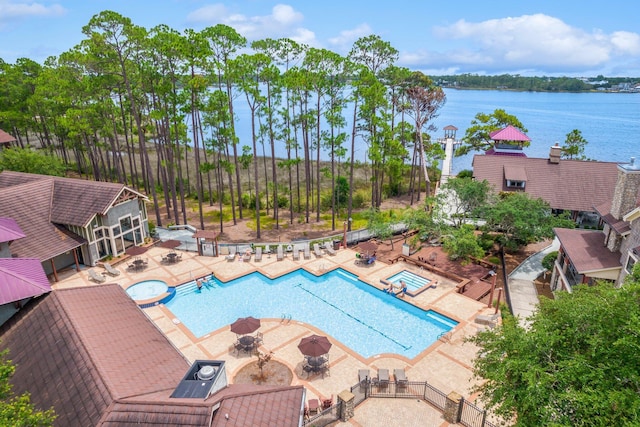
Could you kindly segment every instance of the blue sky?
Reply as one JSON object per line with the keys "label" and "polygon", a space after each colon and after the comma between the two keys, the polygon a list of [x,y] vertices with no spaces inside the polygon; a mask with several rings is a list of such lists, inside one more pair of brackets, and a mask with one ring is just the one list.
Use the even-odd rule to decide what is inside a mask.
{"label": "blue sky", "polygon": [[39,62],[70,49],[84,39],[81,30],[95,14],[105,10],[113,10],[131,19],[134,24],[149,28],[159,24],[165,24],[179,31],[189,28],[196,30],[221,23],[231,26],[250,40],[287,37],[311,46],[329,49],[345,56],[359,37],[375,33],[399,51],[400,58],[396,65],[431,74],[457,74],[461,73],[498,74],[504,73],[543,76],[640,76],[640,22],[635,4],[628,0],[595,1],[591,0],[493,0],[489,2],[470,1],[380,0],[312,0],[281,2],[266,0],[240,0],[215,3],[201,0],[0,0],[0,56],[5,62],[14,63],[18,57],[26,57]]}

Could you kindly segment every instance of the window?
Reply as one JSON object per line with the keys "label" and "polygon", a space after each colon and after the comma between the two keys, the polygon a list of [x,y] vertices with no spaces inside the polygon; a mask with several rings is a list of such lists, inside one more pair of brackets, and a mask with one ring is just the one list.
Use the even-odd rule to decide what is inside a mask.
{"label": "window", "polygon": [[508,189],[509,188],[515,188],[524,189],[525,187],[525,181],[508,180],[506,181]]}
{"label": "window", "polygon": [[630,253],[628,256],[627,262],[625,266],[625,269],[627,273],[631,273],[633,269],[633,267],[637,261]]}

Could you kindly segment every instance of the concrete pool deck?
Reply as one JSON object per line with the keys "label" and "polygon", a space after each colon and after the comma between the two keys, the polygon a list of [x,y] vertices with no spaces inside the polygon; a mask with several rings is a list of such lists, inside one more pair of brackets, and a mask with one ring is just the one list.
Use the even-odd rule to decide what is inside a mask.
{"label": "concrete pool deck", "polygon": [[[294,261],[290,253],[281,261],[277,261],[275,254],[263,255],[262,260],[243,262],[237,257],[231,262],[225,256],[215,257],[200,256],[192,252],[182,252],[182,261],[167,266],[160,261],[169,249],[152,247],[140,257],[148,261],[148,266],[142,271],[135,272],[127,270],[127,261],[110,263],[122,273],[116,277],[106,276],[108,283],[118,283],[124,288],[144,280],[162,279],[171,287],[213,273],[220,279],[227,281],[254,271],[259,271],[269,277],[276,277],[299,268],[318,274],[340,267],[358,276],[362,280],[383,290],[381,281],[403,270],[407,270],[432,280],[438,280],[438,286],[425,291],[415,297],[405,296],[406,300],[424,309],[432,309],[459,322],[445,340],[439,340],[412,359],[393,354],[384,354],[365,359],[349,348],[347,343],[339,342],[328,336],[333,344],[329,353],[331,375],[313,375],[308,378],[301,368],[303,357],[297,347],[300,339],[313,333],[328,335],[323,331],[297,320],[285,321],[281,318],[261,319],[260,331],[264,336],[263,351],[274,351],[274,359],[288,366],[293,372],[293,385],[303,384],[307,390],[307,398],[335,396],[358,382],[358,369],[370,369],[373,377],[379,368],[405,369],[409,381],[426,381],[446,394],[453,391],[460,393],[467,400],[474,401],[476,396],[471,394],[470,388],[477,383],[473,377],[471,368],[477,349],[473,344],[465,342],[465,337],[476,334],[480,326],[473,321],[477,315],[494,313],[486,305],[458,294],[454,282],[408,263],[355,265],[355,250],[345,249],[337,251],[336,255],[317,258],[312,254],[310,260]],[[225,327],[198,338],[176,320],[170,311],[161,304],[142,310],[189,361],[204,359],[224,360],[229,381],[232,382],[236,372],[256,358],[243,353],[237,354],[232,348],[237,336]],[[385,426],[392,425],[412,425],[411,419],[423,425],[448,425],[439,411],[428,404],[410,399],[375,399],[375,404],[367,400],[357,408],[355,416],[347,425]],[[86,268],[77,273],[74,268],[59,273],[60,281],[51,285],[53,289],[93,285]],[[398,422],[399,407],[406,407],[412,413],[401,415],[411,420]],[[94,267],[94,271],[101,272],[102,267]]]}

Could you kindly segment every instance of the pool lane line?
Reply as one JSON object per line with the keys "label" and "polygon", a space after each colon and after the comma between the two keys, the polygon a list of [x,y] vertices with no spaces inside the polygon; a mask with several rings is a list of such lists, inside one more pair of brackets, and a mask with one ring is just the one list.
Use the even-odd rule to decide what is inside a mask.
{"label": "pool lane line", "polygon": [[405,350],[408,350],[412,348],[412,346],[406,346],[370,325],[364,322],[352,315],[335,305],[327,301],[318,295],[315,294],[302,286],[302,283],[294,286],[297,287],[330,306],[341,312],[356,321],[389,340],[395,343],[401,347]]}

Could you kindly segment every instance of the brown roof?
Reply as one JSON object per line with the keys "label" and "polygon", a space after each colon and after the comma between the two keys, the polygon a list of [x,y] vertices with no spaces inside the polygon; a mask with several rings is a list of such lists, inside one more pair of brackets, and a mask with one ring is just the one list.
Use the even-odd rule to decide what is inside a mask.
{"label": "brown roof", "polygon": [[0,130],[0,144],[9,144],[16,141],[16,140],[13,136],[6,132],[1,129]]}
{"label": "brown roof", "polygon": [[[304,393],[302,387],[285,387],[279,394],[278,387],[266,388],[258,386],[230,386],[206,400],[169,398],[190,365],[117,284],[58,290],[31,302],[0,328],[0,349],[8,348],[16,369],[12,382],[17,393],[30,392],[32,403],[39,409],[54,408],[57,415],[56,425],[119,426],[135,425],[210,426],[214,406],[218,403],[236,420],[249,419],[252,423],[237,423],[233,425],[261,425],[298,426]],[[269,419],[270,425],[257,421]]]}
{"label": "brown roof", "polygon": [[[36,258],[42,261],[48,260],[82,245],[85,241],[81,237],[50,221],[51,213],[51,196],[53,192],[53,180],[43,180],[41,181],[28,181],[24,184],[4,187],[0,181],[0,216],[13,218],[21,228],[26,237],[13,242],[11,246],[12,254],[17,257],[28,258]],[[0,172],[0,178],[4,177],[8,172]]]}
{"label": "brown roof", "polygon": [[517,171],[518,176],[524,173],[526,180],[525,192],[535,198],[541,198],[549,203],[552,208],[579,211],[593,211],[595,206],[610,200],[615,188],[617,177],[617,164],[612,162],[597,162],[573,160],[562,160],[557,164],[553,164],[544,158],[534,158],[510,156],[475,155],[473,161],[473,170],[474,178],[480,181],[486,180],[493,186],[496,191],[513,191],[506,187],[505,171]]}
{"label": "brown roof", "polygon": [[0,175],[0,188],[18,187],[26,182],[35,182],[44,183],[49,181],[54,184],[46,190],[51,200],[51,222],[85,227],[97,214],[105,214],[123,192],[127,191],[145,199],[145,196],[130,189],[123,184],[117,183],[95,181],[25,173],[9,171],[3,171]]}
{"label": "brown roof", "polygon": [[604,241],[605,235],[600,231],[573,229],[555,228],[554,231],[560,242],[562,247],[579,274],[586,274],[601,270],[620,268],[620,252],[612,252],[605,246]]}

